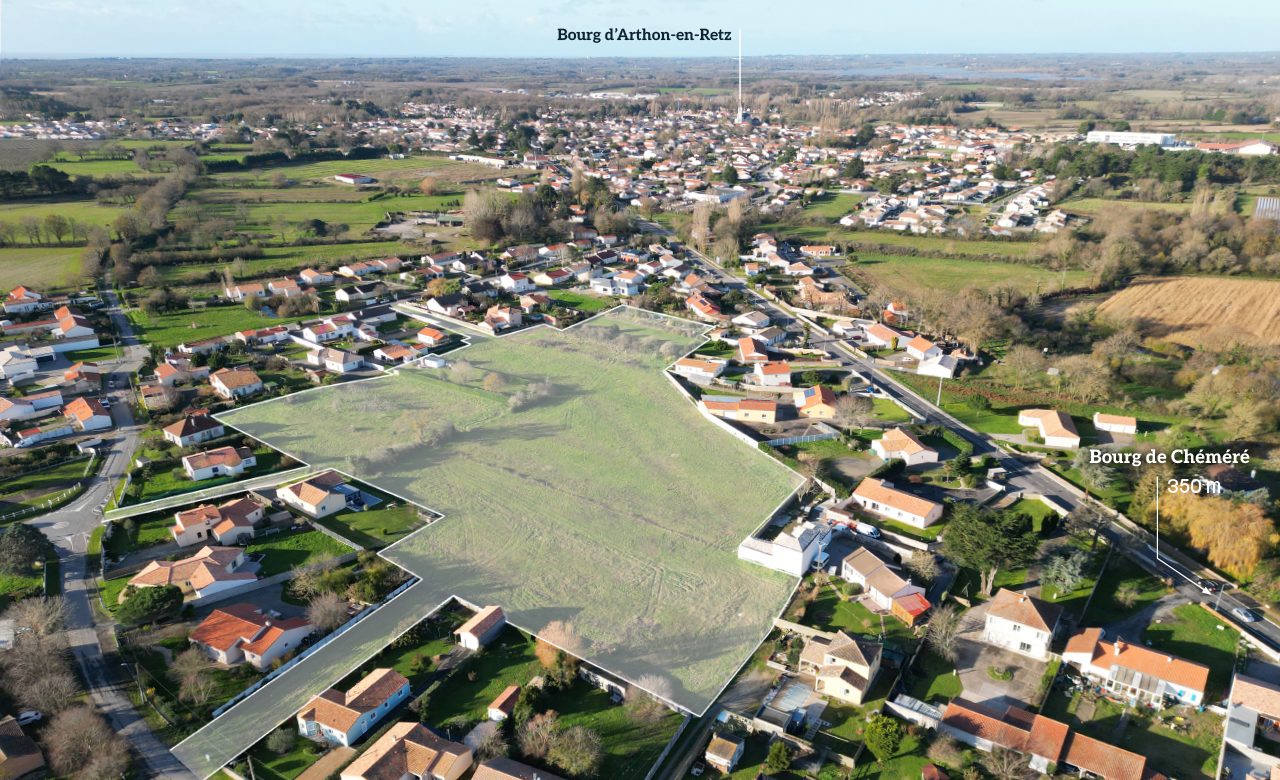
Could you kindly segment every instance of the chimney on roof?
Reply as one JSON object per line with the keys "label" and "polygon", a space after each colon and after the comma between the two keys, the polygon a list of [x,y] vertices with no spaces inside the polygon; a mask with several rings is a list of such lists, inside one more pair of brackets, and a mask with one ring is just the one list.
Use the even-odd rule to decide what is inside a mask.
{"label": "chimney on roof", "polygon": [[1117,656],[1121,653],[1124,645],[1123,641],[1118,638],[1114,645],[1113,654]]}
{"label": "chimney on roof", "polygon": [[1173,659],[1173,657],[1171,656],[1167,656],[1166,658],[1166,662],[1168,663],[1172,663]]}

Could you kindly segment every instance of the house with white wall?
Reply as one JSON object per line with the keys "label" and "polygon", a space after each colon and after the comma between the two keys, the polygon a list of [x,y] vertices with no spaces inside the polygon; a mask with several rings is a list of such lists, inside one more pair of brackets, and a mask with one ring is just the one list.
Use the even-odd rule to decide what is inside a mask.
{"label": "house with white wall", "polygon": [[891,482],[868,477],[862,481],[851,496],[840,508],[844,508],[851,504],[855,504],[868,512],[923,529],[941,518],[943,511],[943,505],[895,488]]}
{"label": "house with white wall", "polygon": [[297,715],[298,733],[306,737],[320,737],[333,744],[349,747],[409,695],[410,682],[402,675],[390,667],[373,670],[346,692],[331,688],[312,698]]}
{"label": "house with white wall", "polygon": [[982,638],[984,642],[1041,661],[1048,659],[1049,648],[1062,613],[1062,607],[1024,594],[1002,588],[996,595],[987,611]]}
{"label": "house with white wall", "polygon": [[247,662],[261,671],[269,670],[273,661],[289,652],[300,648],[304,638],[314,631],[312,624],[302,617],[283,619],[264,614],[260,607],[245,603],[215,609],[190,635],[190,642],[203,650],[217,663],[232,665]]}
{"label": "house with white wall", "polygon": [[881,438],[872,442],[871,448],[879,457],[886,461],[900,458],[908,467],[926,463],[936,463],[938,459],[938,451],[924,444],[911,432],[900,428],[894,428],[885,432]]}
{"label": "house with white wall", "polygon": [[781,533],[771,541],[752,536],[747,537],[738,547],[738,557],[794,576],[804,576],[814,565],[823,566],[829,556],[824,551],[830,541],[831,530],[828,525],[805,522],[797,525],[790,533]]}

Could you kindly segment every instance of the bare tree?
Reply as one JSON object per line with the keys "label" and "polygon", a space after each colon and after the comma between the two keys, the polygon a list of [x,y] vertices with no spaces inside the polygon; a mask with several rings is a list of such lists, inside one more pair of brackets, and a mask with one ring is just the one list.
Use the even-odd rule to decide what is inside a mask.
{"label": "bare tree", "polygon": [[83,780],[106,780],[120,776],[128,765],[128,747],[124,738],[113,730],[104,719],[97,715],[87,706],[78,706],[65,710],[53,717],[43,736],[51,766],[57,774]]}
{"label": "bare tree", "polygon": [[600,737],[597,733],[579,725],[574,725],[559,734],[552,745],[547,757],[550,762],[574,778],[588,778],[596,775],[604,755]]}
{"label": "bare tree", "polygon": [[344,624],[349,617],[346,604],[342,598],[332,593],[321,593],[310,600],[307,609],[307,618],[321,634],[326,634]]}
{"label": "bare tree", "polygon": [[5,611],[4,616],[12,621],[16,633],[44,637],[60,632],[65,624],[67,609],[65,599],[61,596],[54,596],[46,599],[25,599],[18,602]]}
{"label": "bare tree", "polygon": [[671,698],[671,684],[669,679],[659,675],[648,674],[640,677],[636,684],[628,687],[625,696],[625,706],[630,717],[639,724],[650,724],[656,722],[665,714],[667,708],[657,697]]}
{"label": "bare tree", "polygon": [[337,565],[335,559],[329,558],[309,564],[292,567],[293,576],[291,580],[293,593],[297,596],[303,598],[309,598],[324,591],[324,579]]}
{"label": "bare tree", "polygon": [[558,715],[553,709],[533,716],[519,728],[517,736],[520,752],[526,758],[541,760],[546,758],[560,731]]}
{"label": "bare tree", "polygon": [[995,780],[1027,780],[1036,774],[1029,769],[1026,757],[1021,753],[997,745],[993,750],[982,757],[982,763]]}
{"label": "bare tree", "polygon": [[191,648],[176,656],[168,674],[179,683],[180,689],[179,694],[181,698],[201,703],[207,701],[211,678],[210,673],[213,663],[210,657],[200,648]]}
{"label": "bare tree", "polygon": [[874,416],[874,405],[871,398],[849,394],[845,394],[836,400],[834,408],[834,421],[846,431],[856,426],[860,432],[865,429],[867,424]]}
{"label": "bare tree", "polygon": [[957,656],[957,643],[961,620],[961,614],[953,605],[945,604],[934,610],[933,616],[928,624],[925,637],[927,643],[934,653],[947,660],[954,662]]}

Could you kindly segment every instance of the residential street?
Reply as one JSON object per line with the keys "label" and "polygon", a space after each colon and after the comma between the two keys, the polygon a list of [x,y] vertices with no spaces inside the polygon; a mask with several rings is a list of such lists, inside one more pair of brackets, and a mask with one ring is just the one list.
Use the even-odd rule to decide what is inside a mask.
{"label": "residential street", "polygon": [[145,768],[146,776],[168,778],[172,780],[193,780],[193,776],[154,735],[139,715],[122,687],[128,671],[106,661],[99,640],[99,631],[109,638],[109,626],[95,626],[91,604],[94,592],[88,578],[86,552],[90,534],[101,521],[101,510],[110,498],[113,486],[128,472],[132,454],[137,448],[140,428],[134,420],[129,400],[128,375],[140,365],[147,350],[138,344],[113,292],[105,289],[103,295],[111,315],[119,330],[123,357],[116,362],[103,365],[110,372],[103,379],[116,382],[117,389],[105,392],[112,400],[111,412],[116,427],[105,435],[100,455],[106,459],[97,475],[89,480],[86,490],[71,504],[30,521],[56,544],[61,564],[62,589],[68,604],[68,636],[70,645],[90,686],[90,695],[99,709],[111,719],[114,728],[129,739]]}

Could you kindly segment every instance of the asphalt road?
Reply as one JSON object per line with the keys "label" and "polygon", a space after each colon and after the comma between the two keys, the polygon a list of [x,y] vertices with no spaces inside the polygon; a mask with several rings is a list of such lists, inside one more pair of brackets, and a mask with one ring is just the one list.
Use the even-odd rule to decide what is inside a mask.
{"label": "asphalt road", "polygon": [[110,625],[96,625],[90,601],[95,597],[87,567],[86,551],[90,534],[102,521],[101,510],[111,496],[113,487],[126,475],[142,429],[132,416],[128,375],[144,360],[148,350],[139,344],[112,291],[103,291],[109,314],[117,326],[122,355],[117,360],[104,362],[104,381],[115,381],[116,388],[105,391],[112,402],[110,409],[116,428],[103,432],[103,444],[98,454],[106,459],[96,476],[91,478],[84,492],[72,504],[28,522],[55,542],[60,561],[62,589],[68,605],[68,636],[70,646],[90,686],[89,694],[98,708],[110,719],[115,730],[128,738],[147,776],[173,780],[196,780],[154,734],[137,712],[123,687],[130,672],[104,654],[98,635],[110,636]]}

